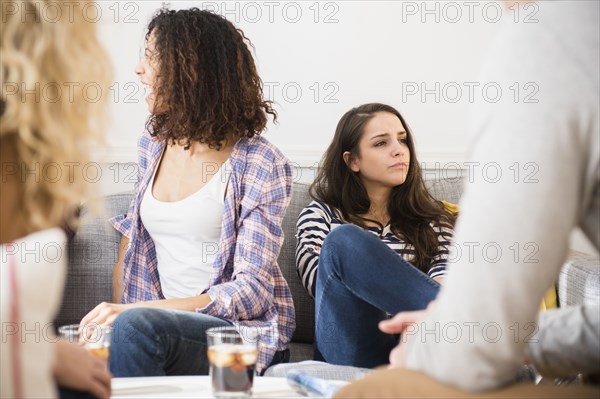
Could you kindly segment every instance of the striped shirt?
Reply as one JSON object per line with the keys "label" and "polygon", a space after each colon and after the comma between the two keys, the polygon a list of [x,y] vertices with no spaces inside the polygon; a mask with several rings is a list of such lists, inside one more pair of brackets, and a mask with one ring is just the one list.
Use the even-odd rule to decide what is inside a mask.
{"label": "striped shirt", "polygon": [[[311,296],[315,296],[316,279],[320,249],[327,234],[338,226],[349,223],[342,220],[340,211],[319,201],[312,201],[299,215],[297,227],[296,265],[298,274],[305,288]],[[448,224],[431,224],[437,234],[439,245],[438,253],[434,256],[427,274],[432,278],[445,276],[446,270],[445,265],[449,255],[449,247],[454,229]],[[410,262],[414,257],[415,252],[414,247],[391,232],[391,227],[388,223],[382,230],[376,227],[368,227],[369,231],[381,238],[383,242],[405,260]]]}
{"label": "striped shirt", "polygon": [[[250,334],[260,333],[257,371],[262,372],[270,363],[276,351],[287,349],[295,328],[295,313],[291,293],[278,265],[277,260],[284,238],[281,223],[291,197],[292,171],[288,161],[280,151],[260,135],[250,139],[242,138],[237,141],[230,155],[231,173],[224,205],[219,251],[214,263],[208,288],[204,291],[212,300],[207,306],[196,311],[229,321],[239,330],[246,330]],[[155,245],[140,219],[140,203],[162,155],[166,142],[156,140],[146,133],[138,141],[139,163],[138,181],[128,213],[111,219],[113,227],[131,240],[124,259],[124,289],[122,303],[164,299],[158,273]]]}

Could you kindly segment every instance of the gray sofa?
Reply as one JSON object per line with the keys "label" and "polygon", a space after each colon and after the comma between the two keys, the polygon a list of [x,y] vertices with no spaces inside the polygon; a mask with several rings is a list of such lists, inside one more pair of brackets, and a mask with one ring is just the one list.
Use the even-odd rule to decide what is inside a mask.
{"label": "gray sofa", "polygon": [[[126,213],[131,197],[131,193],[112,195],[105,197],[103,202],[104,214],[92,213],[85,205],[82,210],[82,220],[69,249],[70,258],[65,292],[62,307],[57,318],[57,325],[76,323],[90,310],[100,302],[112,300],[112,268],[115,263],[120,238],[118,233],[107,223],[107,219],[115,215]],[[312,347],[314,336],[314,302],[301,285],[295,269],[295,225],[298,214],[310,201],[307,191],[308,184],[294,183],[291,203],[283,221],[285,240],[279,258],[279,264],[292,292],[296,313],[297,327],[291,343],[291,362],[312,359],[313,352]],[[600,295],[600,263],[598,258],[580,253],[573,253],[563,268],[558,284],[559,300],[562,305],[574,305],[584,303],[598,303]],[[462,183],[457,179],[428,180],[426,183],[434,197],[451,202],[457,203],[462,193]]]}

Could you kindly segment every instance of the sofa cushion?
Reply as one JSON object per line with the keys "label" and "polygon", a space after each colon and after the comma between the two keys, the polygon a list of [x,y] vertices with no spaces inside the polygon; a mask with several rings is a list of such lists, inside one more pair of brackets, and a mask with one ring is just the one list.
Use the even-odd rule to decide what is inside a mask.
{"label": "sofa cushion", "polygon": [[600,263],[598,257],[580,252],[575,251],[571,251],[560,272],[558,284],[558,289],[559,303],[561,307],[567,306],[584,305],[589,305],[598,306],[600,295]]}
{"label": "sofa cushion", "polygon": [[278,260],[279,265],[292,293],[296,315],[296,330],[293,336],[292,341],[312,344],[314,340],[314,300],[308,294],[302,285],[297,273],[295,265],[296,233],[296,224],[298,216],[304,207],[308,205],[311,200],[308,194],[308,189],[309,185],[300,183],[294,183],[292,190],[292,198],[282,223],[285,239]]}
{"label": "sofa cushion", "polygon": [[63,299],[63,304],[56,321],[57,326],[67,324],[78,323],[86,314],[102,301],[112,301],[112,270],[116,261],[120,236],[110,225],[107,220],[111,217],[122,213],[126,213],[131,199],[131,193],[124,193],[107,196],[102,204],[97,206],[105,211],[99,213],[90,210],[89,206],[84,206],[81,211],[80,222],[75,235],[69,247],[69,257],[68,274]]}
{"label": "sofa cushion", "polygon": [[455,178],[435,179],[425,180],[425,185],[434,198],[446,201],[454,204],[458,204],[463,192],[463,182],[462,178],[459,177]]}
{"label": "sofa cushion", "polygon": [[313,343],[300,343],[292,341],[289,347],[290,351],[290,357],[289,362],[298,362],[309,359],[313,358],[314,354]]}

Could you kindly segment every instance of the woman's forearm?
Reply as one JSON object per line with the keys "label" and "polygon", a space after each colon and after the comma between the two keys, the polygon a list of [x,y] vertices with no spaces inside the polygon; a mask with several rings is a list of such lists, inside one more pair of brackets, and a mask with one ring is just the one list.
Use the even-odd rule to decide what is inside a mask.
{"label": "woman's forearm", "polygon": [[166,299],[150,301],[138,302],[134,304],[131,304],[131,307],[146,307],[166,309],[184,310],[189,311],[194,311],[197,309],[203,308],[209,304],[212,300],[208,294],[202,294],[197,296],[185,298]]}
{"label": "woman's forearm", "polygon": [[124,258],[126,250],[129,245],[129,240],[126,236],[122,236],[119,247],[117,260],[113,269],[113,273],[112,277],[113,287],[112,301],[115,303],[120,303],[123,293],[124,266]]}

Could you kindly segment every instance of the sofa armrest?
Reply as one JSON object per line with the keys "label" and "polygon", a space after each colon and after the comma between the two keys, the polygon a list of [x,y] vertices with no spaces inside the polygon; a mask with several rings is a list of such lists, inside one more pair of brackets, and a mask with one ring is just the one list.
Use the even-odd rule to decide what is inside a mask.
{"label": "sofa armrest", "polygon": [[576,251],[570,251],[569,256],[562,268],[559,276],[558,287],[558,294],[560,306],[593,305],[598,306],[600,298],[600,257]]}

